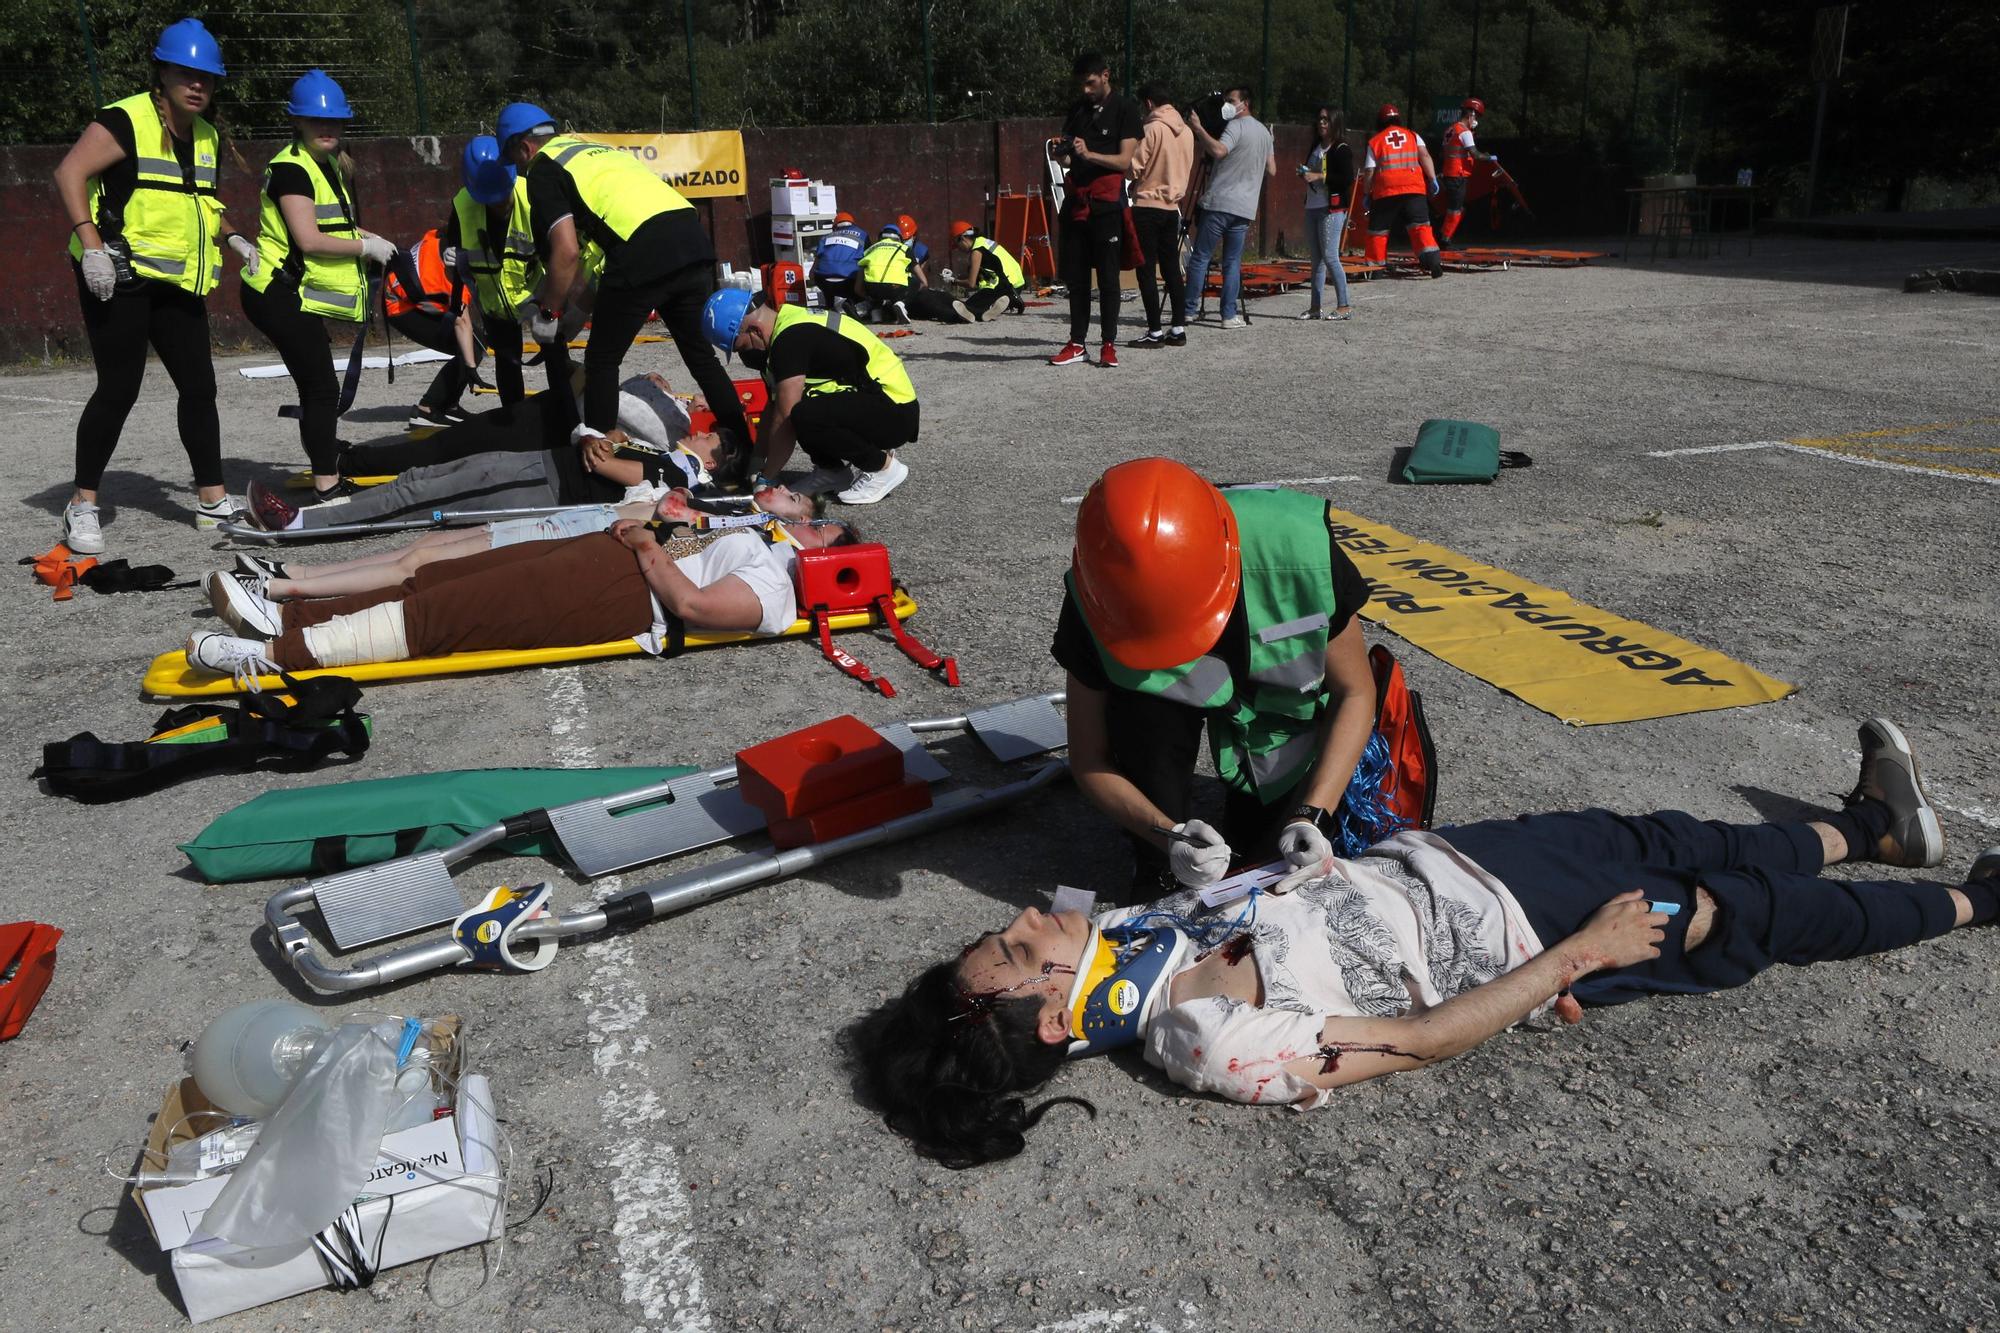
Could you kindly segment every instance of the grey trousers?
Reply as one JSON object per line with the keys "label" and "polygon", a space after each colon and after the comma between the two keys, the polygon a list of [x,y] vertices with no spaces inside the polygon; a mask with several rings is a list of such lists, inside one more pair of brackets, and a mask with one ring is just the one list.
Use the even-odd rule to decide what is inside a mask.
{"label": "grey trousers", "polygon": [[342,503],[306,507],[302,514],[303,527],[309,529],[370,522],[430,509],[487,510],[554,506],[561,503],[542,451],[481,453],[450,462],[410,469],[394,481],[367,489]]}

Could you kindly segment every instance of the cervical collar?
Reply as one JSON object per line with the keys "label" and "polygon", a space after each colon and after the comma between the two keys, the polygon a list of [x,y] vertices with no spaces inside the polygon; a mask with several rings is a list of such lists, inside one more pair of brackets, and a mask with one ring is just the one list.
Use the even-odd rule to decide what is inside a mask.
{"label": "cervical collar", "polygon": [[1101,1052],[1139,1041],[1165,995],[1167,983],[1188,947],[1187,938],[1166,924],[1135,929],[1116,925],[1102,932],[1094,927],[1082,956],[1088,964],[1080,969],[1069,999],[1072,1041],[1068,1053],[1072,1058]]}

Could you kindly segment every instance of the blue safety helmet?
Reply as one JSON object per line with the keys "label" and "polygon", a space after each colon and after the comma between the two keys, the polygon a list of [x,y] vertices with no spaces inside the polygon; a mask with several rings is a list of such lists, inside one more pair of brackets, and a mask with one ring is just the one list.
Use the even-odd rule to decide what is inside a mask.
{"label": "blue safety helmet", "polygon": [[353,114],[341,86],[321,69],[310,70],[293,83],[286,109],[289,115],[315,119],[344,120],[351,119]]}
{"label": "blue safety helmet", "polygon": [[226,75],[219,45],[200,20],[190,17],[173,23],[163,30],[151,56],[154,60],[221,77]]}
{"label": "blue safety helmet", "polygon": [[703,331],[710,342],[727,354],[733,351],[735,342],[744,320],[752,305],[752,297],[749,292],[738,288],[723,288],[708,297],[703,310]]}
{"label": "blue safety helmet", "polygon": [[518,102],[507,105],[501,112],[496,123],[496,136],[503,150],[511,148],[514,141],[521,136],[542,131],[553,134],[555,130],[555,118],[543,109],[531,103]]}
{"label": "blue safety helmet", "polygon": [[877,232],[878,238],[893,237],[900,240],[904,238],[900,227],[894,223],[883,225]]}
{"label": "blue safety helmet", "polygon": [[471,139],[462,153],[462,182],[473,200],[482,205],[492,205],[507,199],[512,192],[517,172],[512,165],[502,161],[500,145],[493,136],[482,135]]}

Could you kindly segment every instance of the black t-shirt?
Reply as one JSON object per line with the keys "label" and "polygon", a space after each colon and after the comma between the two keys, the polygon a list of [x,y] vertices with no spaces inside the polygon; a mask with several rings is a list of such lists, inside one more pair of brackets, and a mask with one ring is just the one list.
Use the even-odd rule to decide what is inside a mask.
{"label": "black t-shirt", "polygon": [[[606,479],[584,467],[581,446],[565,444],[543,451],[547,475],[555,480],[558,503],[564,505],[618,503],[624,499],[627,486]],[[634,451],[620,456],[640,459],[645,482],[657,486],[665,469],[672,466],[661,456],[648,451]],[[673,472],[676,485],[681,481],[678,468]]]}
{"label": "black t-shirt", "polygon": [[803,321],[789,326],[769,344],[768,373],[774,385],[799,375],[811,380],[832,380],[861,390],[875,385],[867,373],[867,354],[859,344],[814,321]]}
{"label": "black t-shirt", "polygon": [[[105,169],[99,178],[104,200],[120,209],[136,187],[138,150],[135,130],[129,114],[121,108],[105,107],[96,114],[94,122],[106,128],[125,155],[122,160]],[[191,183],[194,164],[194,144],[192,135],[185,139],[174,136],[169,128],[167,136],[186,182]],[[149,145],[146,156],[158,156],[158,146]]]}
{"label": "black t-shirt", "polygon": [[569,172],[543,154],[538,154],[528,170],[530,223],[537,250],[545,264],[549,258],[549,230],[566,216],[573,220],[580,242],[593,239],[605,251],[607,262],[604,283],[608,286],[642,286],[694,265],[713,265],[714,250],[695,208],[677,209],[656,215],[640,225],[628,240],[621,240],[582,199]]}
{"label": "black t-shirt", "polygon": [[[1086,623],[1065,584],[1063,601],[1051,649],[1054,659],[1086,687],[1102,691],[1113,688]],[[1339,635],[1369,598],[1369,584],[1329,533],[1332,578],[1335,594],[1335,609],[1328,628],[1329,639]],[[1222,659],[1238,683],[1247,678],[1249,657],[1247,617],[1241,595],[1214,651]]]}
{"label": "black t-shirt", "polygon": [[[1124,140],[1139,140],[1143,134],[1141,109],[1134,99],[1113,93],[1101,105],[1082,99],[1072,107],[1064,122],[1062,132],[1065,138],[1082,138],[1087,151],[1098,154],[1116,154]],[[1079,189],[1102,177],[1123,174],[1101,165],[1075,160],[1069,168],[1070,188]]]}

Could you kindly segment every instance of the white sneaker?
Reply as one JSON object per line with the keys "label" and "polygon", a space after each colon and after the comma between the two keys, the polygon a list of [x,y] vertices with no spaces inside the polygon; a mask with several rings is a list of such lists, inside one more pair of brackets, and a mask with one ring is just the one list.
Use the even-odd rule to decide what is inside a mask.
{"label": "white sneaker", "polygon": [[225,494],[222,498],[214,502],[198,501],[194,525],[198,531],[214,531],[224,523],[247,521],[248,513],[245,503],[236,497]]}
{"label": "white sneaker", "polygon": [[842,464],[829,467],[817,467],[791,484],[791,489],[799,494],[811,496],[847,489],[856,482],[856,469],[849,465]]}
{"label": "white sneaker", "polygon": [[1240,316],[1227,318],[1221,321],[1220,327],[1225,330],[1240,330],[1248,327],[1248,321]]}
{"label": "white sneaker", "polygon": [[892,452],[884,468],[874,472],[860,470],[853,486],[839,493],[836,498],[844,504],[857,505],[873,504],[885,498],[908,478],[909,470]]}
{"label": "white sneaker", "polygon": [[85,501],[71,501],[63,511],[63,543],[75,554],[99,554],[105,550],[98,505]]}
{"label": "white sneaker", "polygon": [[211,606],[222,620],[240,634],[266,639],[277,637],[282,631],[281,607],[263,596],[264,583],[260,578],[224,571],[214,571],[207,576],[206,583]]}
{"label": "white sneaker", "polygon": [[266,656],[269,644],[258,640],[231,636],[214,630],[197,630],[190,637],[185,653],[191,666],[217,674],[231,674],[239,686],[253,693],[261,691],[260,675],[277,675],[280,668]]}

